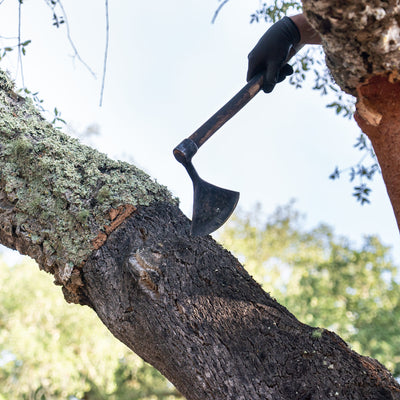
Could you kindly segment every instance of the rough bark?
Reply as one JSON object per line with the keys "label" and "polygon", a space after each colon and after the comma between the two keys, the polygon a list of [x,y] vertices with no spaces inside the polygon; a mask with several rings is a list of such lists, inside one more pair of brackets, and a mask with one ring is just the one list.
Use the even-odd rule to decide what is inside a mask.
{"label": "rough bark", "polygon": [[337,336],[329,331],[311,328],[303,324],[261,289],[246,272],[236,259],[210,238],[190,238],[189,223],[176,207],[161,202],[148,207],[140,207],[119,229],[112,233],[103,247],[96,251],[83,268],[83,291],[86,299],[113,334],[169,378],[188,399],[195,400],[213,399],[259,400],[334,399],[400,399],[400,387],[376,360],[357,355]]}
{"label": "rough bark", "polygon": [[400,230],[400,159],[400,124],[399,120],[400,100],[400,4],[398,0],[349,1],[313,0],[303,0],[305,12],[311,24],[321,33],[327,64],[334,78],[340,87],[357,98],[357,107],[356,120],[363,131],[370,139],[379,162],[384,180],[395,215],[397,223]]}
{"label": "rough bark", "polygon": [[342,0],[338,1],[326,0],[303,0],[304,11],[309,21],[320,34],[323,42],[328,67],[338,85],[345,91],[357,97],[358,86],[367,81],[370,77],[383,74],[387,75],[393,71],[399,71],[400,65],[400,5],[398,0],[352,0],[348,1]]}
{"label": "rough bark", "polygon": [[155,200],[175,202],[166,188],[153,182],[145,173],[126,163],[114,161],[56,130],[38,114],[30,100],[24,99],[13,92],[13,85],[4,72],[0,71],[0,240],[3,244],[35,259],[43,269],[54,274],[57,284],[63,285],[70,301],[78,302],[77,290],[81,284],[80,277],[80,267],[96,248],[100,247],[106,240],[109,234],[140,205],[146,205]]}

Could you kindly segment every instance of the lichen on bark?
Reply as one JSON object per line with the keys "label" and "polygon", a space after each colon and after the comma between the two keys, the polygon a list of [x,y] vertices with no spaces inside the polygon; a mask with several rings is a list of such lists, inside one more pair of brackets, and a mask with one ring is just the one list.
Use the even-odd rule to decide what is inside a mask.
{"label": "lichen on bark", "polygon": [[[100,242],[95,240],[100,235],[107,235],[114,228],[117,217],[119,223],[139,206],[145,206],[157,201],[166,202],[175,202],[168,190],[150,179],[148,175],[128,163],[112,160],[103,154],[58,131],[37,112],[32,101],[28,98],[23,98],[13,92],[13,84],[4,72],[0,71],[0,233],[4,241],[22,253],[30,255],[38,261],[41,267],[55,274],[57,283],[66,284],[72,275],[74,269],[82,264]],[[12,208],[13,212],[7,212]]]}

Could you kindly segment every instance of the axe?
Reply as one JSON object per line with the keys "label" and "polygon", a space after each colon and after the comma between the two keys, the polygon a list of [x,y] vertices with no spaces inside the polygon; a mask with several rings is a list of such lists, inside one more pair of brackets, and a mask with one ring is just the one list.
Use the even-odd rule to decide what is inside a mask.
{"label": "axe", "polygon": [[182,141],[173,151],[175,157],[186,169],[193,183],[194,195],[191,229],[191,235],[196,236],[202,236],[207,235],[218,229],[226,222],[233,212],[239,200],[239,193],[218,187],[207,182],[200,178],[192,163],[192,158],[200,147],[222,126],[248,103],[260,90],[263,84],[263,73],[259,73],[252,78],[240,91],[190,136]]}

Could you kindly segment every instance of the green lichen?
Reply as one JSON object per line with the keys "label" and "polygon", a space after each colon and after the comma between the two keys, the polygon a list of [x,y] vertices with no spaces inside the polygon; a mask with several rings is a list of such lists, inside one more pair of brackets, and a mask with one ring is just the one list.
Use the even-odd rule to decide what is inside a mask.
{"label": "green lichen", "polygon": [[77,221],[78,221],[82,224],[83,224],[87,221],[90,216],[90,214],[89,210],[81,210],[77,215]]}
{"label": "green lichen", "polygon": [[9,77],[5,71],[0,70],[0,89],[8,92],[9,91],[13,90],[14,86],[14,84]]}
{"label": "green lichen", "polygon": [[10,95],[9,91],[12,86],[5,73],[0,71],[0,189],[7,194],[7,198],[15,205],[17,226],[13,228],[25,238],[41,246],[48,260],[64,266],[70,263],[78,267],[93,251],[92,241],[110,223],[109,211],[124,205],[145,206],[157,201],[168,202],[175,202],[168,190],[155,182],[146,174],[134,166],[124,162],[111,160],[103,154],[56,130],[36,112],[32,103],[29,99],[24,100]]}
{"label": "green lichen", "polygon": [[96,198],[99,203],[102,204],[108,199],[109,199],[112,194],[111,190],[109,187],[105,186],[103,186],[99,191]]}
{"label": "green lichen", "polygon": [[324,329],[320,328],[316,328],[312,331],[311,335],[313,339],[321,339],[322,335],[324,331]]}

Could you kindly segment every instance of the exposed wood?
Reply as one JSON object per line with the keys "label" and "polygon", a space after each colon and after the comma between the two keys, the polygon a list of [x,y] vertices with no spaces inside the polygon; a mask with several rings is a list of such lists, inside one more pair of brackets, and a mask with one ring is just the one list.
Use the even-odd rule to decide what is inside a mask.
{"label": "exposed wood", "polygon": [[[395,215],[400,230],[400,118],[399,114],[400,110],[400,80],[395,76],[388,74],[389,75],[375,76],[370,79],[358,88],[358,96],[357,111],[355,115],[355,119],[363,131],[370,139],[381,168],[382,174]],[[374,115],[379,117],[373,118]]]}

